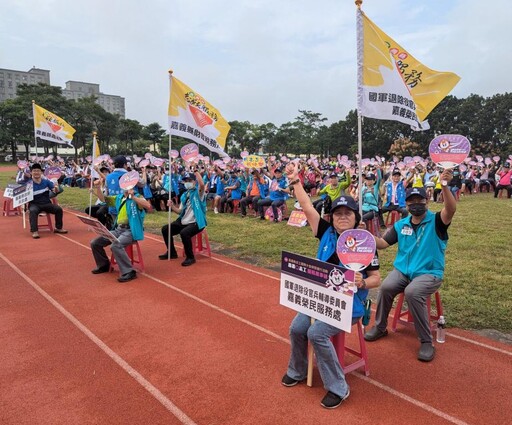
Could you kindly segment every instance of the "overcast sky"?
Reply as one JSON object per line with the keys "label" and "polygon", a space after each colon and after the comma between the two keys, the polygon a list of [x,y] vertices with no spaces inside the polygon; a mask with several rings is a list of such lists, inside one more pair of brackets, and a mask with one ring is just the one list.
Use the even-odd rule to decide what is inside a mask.
{"label": "overcast sky", "polygon": [[[99,83],[101,92],[126,97],[126,116],[146,124],[156,121],[166,128],[169,91],[168,70],[199,93],[220,110],[226,120],[247,120],[253,123],[272,122],[277,125],[294,120],[300,108],[321,113],[331,123],[345,118],[348,111],[356,108],[356,53],[355,6],[353,0],[258,0],[144,0],[2,0],[0,19],[0,67],[27,71],[33,66],[50,70],[51,84],[63,87],[68,80]],[[457,73],[462,78],[451,94],[462,98],[474,93],[485,96],[512,91],[510,79],[512,6],[505,0],[484,1],[480,0],[364,0],[363,9],[369,18],[419,60],[432,69]]]}

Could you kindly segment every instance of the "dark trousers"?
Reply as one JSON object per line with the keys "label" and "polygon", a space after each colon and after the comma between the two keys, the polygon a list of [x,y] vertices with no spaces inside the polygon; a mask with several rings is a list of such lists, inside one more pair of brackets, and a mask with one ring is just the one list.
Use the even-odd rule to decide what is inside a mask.
{"label": "dark trousers", "polygon": [[241,199],[240,204],[241,211],[241,215],[244,216],[247,214],[247,207],[248,205],[252,205],[254,210],[256,211],[257,209],[257,204],[260,198],[260,196],[248,196]]}
{"label": "dark trousers", "polygon": [[44,212],[55,215],[55,224],[57,229],[62,229],[63,225],[63,211],[61,207],[57,205],[51,203],[47,204],[37,204],[31,203],[29,207],[29,211],[30,229],[31,232],[38,232],[38,216],[40,212]]}
{"label": "dark trousers", "polygon": [[496,199],[500,190],[505,189],[507,190],[507,197],[510,198],[511,198],[512,192],[512,185],[504,185],[498,184],[495,189],[494,196]]}
{"label": "dark trousers", "polygon": [[88,207],[84,210],[86,214],[90,215],[90,216],[98,219],[103,225],[109,229],[112,227],[112,219],[108,211],[108,205],[92,205],[90,211]]}
{"label": "dark trousers", "polygon": [[173,236],[180,235],[184,248],[185,253],[187,258],[194,258],[192,242],[191,238],[200,232],[197,223],[194,223],[186,225],[181,224],[181,220],[179,219],[171,223],[171,233],[170,248],[169,245],[169,225],[164,225],[161,230],[164,241],[167,248],[171,250],[171,255],[178,255],[174,244]]}
{"label": "dark trousers", "polygon": [[390,205],[382,207],[382,211],[383,213],[391,211],[396,211],[400,212],[402,218],[403,218],[407,217],[408,213],[407,209],[405,207],[401,207],[398,205],[390,204]]}
{"label": "dark trousers", "polygon": [[273,213],[274,217],[274,219],[277,219],[278,215],[278,208],[286,202],[283,200],[277,200],[273,201],[269,198],[266,198],[258,200],[258,211],[260,215],[260,217],[264,217],[265,215],[265,206],[272,206]]}

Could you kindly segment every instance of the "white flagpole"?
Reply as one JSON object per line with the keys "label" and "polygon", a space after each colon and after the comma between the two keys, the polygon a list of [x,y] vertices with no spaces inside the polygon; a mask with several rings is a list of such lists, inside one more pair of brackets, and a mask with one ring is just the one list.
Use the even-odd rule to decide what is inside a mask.
{"label": "white flagpole", "polygon": [[[37,159],[37,144],[36,125],[36,119],[35,104],[35,100],[32,100],[33,113],[34,127],[35,148],[36,161]],[[28,160],[31,158],[27,158]]]}
{"label": "white flagpole", "polygon": [[[169,148],[168,152],[169,162],[169,175],[168,179],[169,183],[169,200],[172,205],[172,200],[171,196],[172,192],[172,160],[171,156],[172,138],[171,132],[169,130]],[[171,250],[171,207],[169,204],[168,217],[168,245],[167,249],[168,253],[168,260],[170,260]],[[172,90],[172,75],[173,71],[169,69],[170,87]]]}
{"label": "white flagpole", "polygon": [[354,0],[357,7],[356,12],[356,29],[357,51],[357,105],[358,127],[358,194],[359,212],[362,217],[362,162],[362,120],[360,104],[362,93],[362,85],[363,47],[362,21],[361,10],[362,0]]}
{"label": "white flagpole", "polygon": [[93,131],[93,136],[92,157],[92,162],[91,166],[93,167],[91,170],[90,177],[90,182],[89,209],[89,217],[91,217],[92,203],[93,180],[94,176],[93,171],[94,169],[94,164],[96,157],[96,150],[97,142],[96,137],[97,133]]}

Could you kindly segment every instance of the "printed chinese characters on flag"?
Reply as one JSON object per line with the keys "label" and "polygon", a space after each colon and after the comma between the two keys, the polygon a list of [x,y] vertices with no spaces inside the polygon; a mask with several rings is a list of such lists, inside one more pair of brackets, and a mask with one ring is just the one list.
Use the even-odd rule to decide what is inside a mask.
{"label": "printed chinese characters on flag", "polygon": [[224,149],[230,126],[217,109],[210,104],[200,95],[182,82],[171,75],[170,82],[170,92],[169,111],[168,109],[170,134],[186,138],[206,147],[211,151],[216,153],[222,156],[226,156]]}
{"label": "printed chinese characters on flag", "polygon": [[358,62],[358,110],[361,115],[369,118],[384,119],[399,121],[410,125],[415,129],[427,129],[422,123],[435,106],[450,92],[460,79],[456,74],[449,72],[440,72],[432,70],[421,63],[373,23],[359,8],[357,14]]}

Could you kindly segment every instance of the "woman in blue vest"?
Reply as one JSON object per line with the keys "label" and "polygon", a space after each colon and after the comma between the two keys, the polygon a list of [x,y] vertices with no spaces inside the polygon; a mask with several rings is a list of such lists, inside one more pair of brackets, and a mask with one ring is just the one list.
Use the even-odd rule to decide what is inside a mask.
{"label": "woman in blue vest", "polygon": [[237,169],[233,169],[230,175],[230,177],[225,188],[224,187],[225,192],[220,201],[220,213],[225,213],[228,205],[233,211],[233,200],[239,200],[242,198],[241,183],[239,177],[239,172]]}
{"label": "woman in blue vest", "polygon": [[[292,322],[290,328],[291,354],[286,374],[282,377],[282,385],[289,387],[294,386],[305,379],[307,375],[307,350],[308,340],[312,343],[315,353],[319,372],[327,393],[320,403],[323,407],[332,409],[337,407],[351,394],[330,337],[343,331],[317,319],[312,325],[309,317],[299,312]],[[361,220],[357,204],[351,196],[341,196],[332,203],[331,211],[332,223],[328,222],[321,217],[313,206],[298,177],[298,165],[294,162],[287,166],[286,171],[289,181],[289,185],[294,187],[296,197],[306,216],[314,236],[320,240],[319,248],[317,254],[318,259],[340,266],[340,271],[346,270],[340,262],[336,252],[336,245],[339,235],[346,230],[357,228]],[[353,323],[357,322],[364,314],[364,303],[368,293],[368,289],[377,287],[380,283],[380,276],[378,259],[376,256],[369,267],[356,274],[355,283],[358,288],[353,305]]]}
{"label": "woman in blue vest", "polygon": [[195,173],[189,172],[184,174],[182,180],[186,191],[181,195],[179,207],[170,202],[169,205],[172,211],[180,215],[178,219],[171,223],[170,232],[170,249],[169,246],[169,224],[164,225],[161,230],[163,238],[167,248],[167,252],[158,257],[162,260],[179,258],[174,245],[173,236],[179,234],[183,244],[186,257],[181,266],[189,266],[196,263],[191,239],[203,229],[206,227],[206,212],[205,185],[200,173],[197,170]]}
{"label": "woman in blue vest", "polygon": [[456,201],[449,188],[449,184],[452,179],[452,170],[444,170],[440,177],[442,184],[442,191],[444,206],[440,212],[434,213],[428,210],[428,201],[426,189],[415,187],[406,190],[406,205],[411,215],[395,223],[382,238],[375,237],[377,248],[383,249],[398,243],[398,249],[394,263],[394,268],[383,282],[378,295],[375,326],[365,334],[365,340],[370,341],[375,341],[387,335],[387,319],[395,297],[403,292],[413,319],[417,335],[420,341],[420,348],[418,354],[418,360],[426,362],[433,360],[435,354],[430,327],[430,314],[426,307],[426,300],[440,288],[443,279],[445,264],[445,252],[448,240],[448,235],[447,231],[456,210]]}

